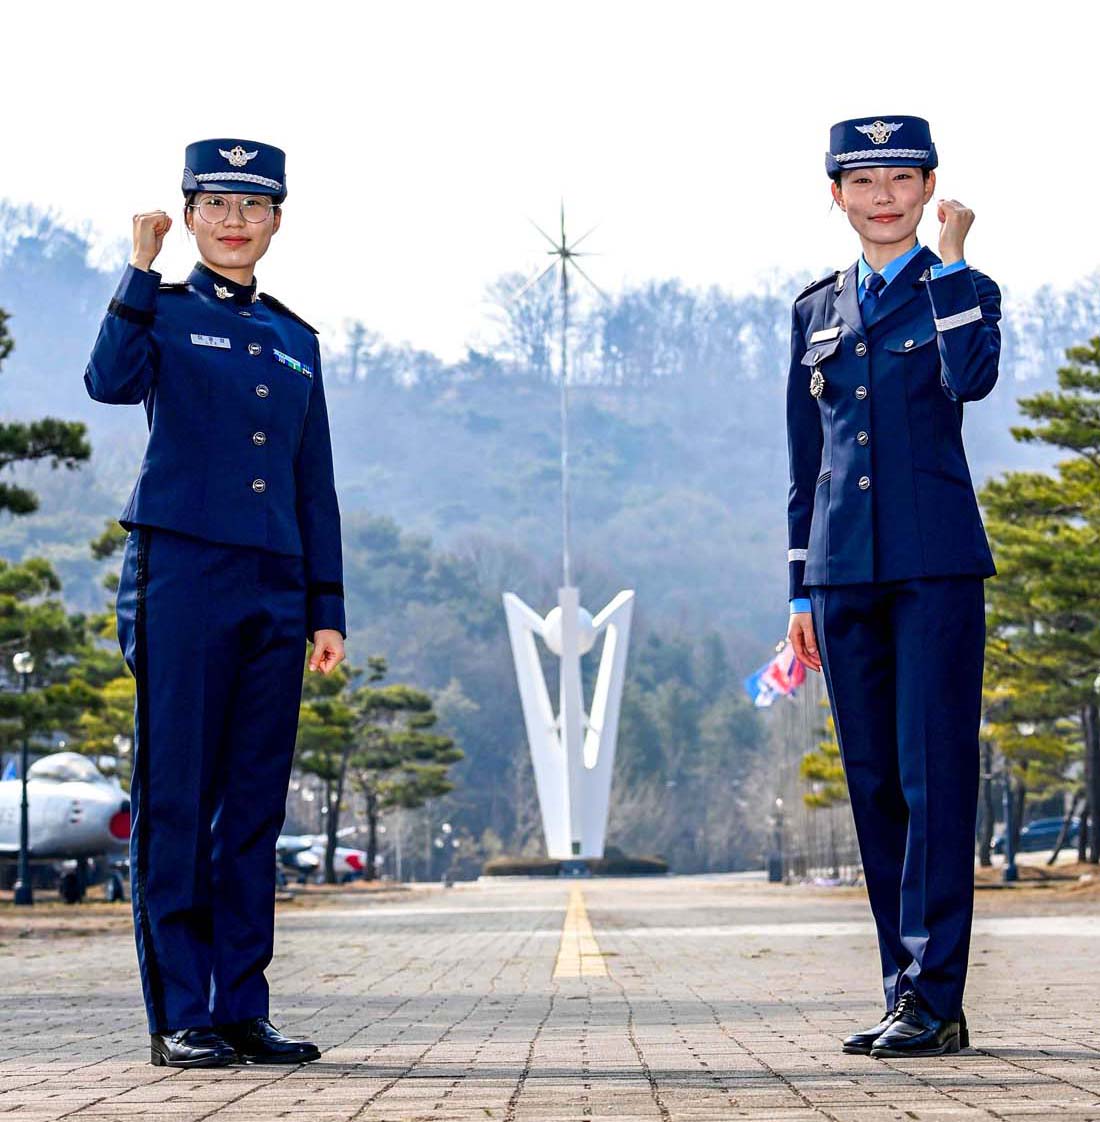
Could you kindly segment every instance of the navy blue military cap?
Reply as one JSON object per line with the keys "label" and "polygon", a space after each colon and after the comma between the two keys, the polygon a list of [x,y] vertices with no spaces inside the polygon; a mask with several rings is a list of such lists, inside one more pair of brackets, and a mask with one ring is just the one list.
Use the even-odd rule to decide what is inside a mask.
{"label": "navy blue military cap", "polygon": [[287,195],[285,176],[285,151],[271,145],[237,139],[209,139],[190,144],[186,149],[182,188],[185,195],[196,191],[264,194],[272,196],[275,202],[281,203]]}
{"label": "navy blue military cap", "polygon": [[864,118],[842,121],[832,126],[826,161],[826,173],[832,178],[845,169],[884,166],[904,166],[934,169],[939,161],[932,141],[928,122],[923,118],[904,115],[889,115],[882,117]]}

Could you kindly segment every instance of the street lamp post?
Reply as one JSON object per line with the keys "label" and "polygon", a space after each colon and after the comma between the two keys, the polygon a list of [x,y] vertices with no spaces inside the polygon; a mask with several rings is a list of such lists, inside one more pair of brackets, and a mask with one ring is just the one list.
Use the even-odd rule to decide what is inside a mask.
{"label": "street lamp post", "polygon": [[[1016,860],[1015,835],[1015,810],[1011,780],[1011,767],[1007,758],[1004,761],[1004,794],[1005,832],[1005,864],[1002,876],[1003,883],[1017,883],[1019,875]],[[1030,722],[1021,722],[1017,724],[1017,731],[1023,736],[1035,735],[1036,725]]]}
{"label": "street lamp post", "polygon": [[115,751],[115,776],[121,783],[121,759],[124,755],[128,755],[132,746],[132,738],[123,734],[115,734],[112,740]]}
{"label": "street lamp post", "polygon": [[[29,857],[29,819],[28,786],[29,744],[24,725],[24,734],[21,750],[21,794],[20,839],[18,878],[14,887],[14,904],[19,905],[33,905],[33,891],[31,881]],[[16,672],[20,674],[22,681],[21,692],[25,694],[28,687],[28,679],[34,668],[34,660],[31,652],[23,651],[13,655],[13,666]]]}
{"label": "street lamp post", "polygon": [[1018,869],[1016,863],[1014,828],[1014,803],[1011,786],[1011,770],[1006,766],[1004,774],[1004,792],[1003,797],[1005,820],[1005,863],[1002,876],[1003,883],[1010,883],[1018,881]]}
{"label": "street lamp post", "polygon": [[772,820],[775,828],[774,841],[774,849],[768,861],[768,882],[773,883],[786,883],[785,870],[784,845],[783,802],[782,797],[777,797],[774,804],[775,812]]}

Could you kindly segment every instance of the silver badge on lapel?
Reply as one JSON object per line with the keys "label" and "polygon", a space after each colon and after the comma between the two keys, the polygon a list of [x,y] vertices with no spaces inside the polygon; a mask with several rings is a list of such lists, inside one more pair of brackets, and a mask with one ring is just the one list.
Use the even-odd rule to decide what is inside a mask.
{"label": "silver badge on lapel", "polygon": [[219,299],[227,299],[233,297],[233,292],[227,287],[216,284],[214,286],[214,292]]}
{"label": "silver badge on lapel", "polygon": [[812,396],[816,398],[820,398],[824,392],[825,384],[825,379],[819,368],[815,366],[813,369],[809,385],[809,389]]}

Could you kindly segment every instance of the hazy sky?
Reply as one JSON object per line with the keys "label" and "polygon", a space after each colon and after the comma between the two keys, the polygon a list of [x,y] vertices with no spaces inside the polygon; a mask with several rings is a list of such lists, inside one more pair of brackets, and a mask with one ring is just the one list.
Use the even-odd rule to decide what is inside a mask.
{"label": "hazy sky", "polygon": [[[178,216],[183,149],[189,140],[217,136],[271,141],[287,149],[289,194],[283,229],[258,271],[261,284],[309,319],[335,328],[352,316],[387,335],[455,357],[490,331],[484,285],[504,271],[535,269],[544,247],[527,218],[552,227],[562,196],[573,233],[601,224],[589,240],[591,274],[609,290],[656,276],[743,292],[775,272],[843,266],[857,255],[854,236],[840,212],[830,212],[823,158],[830,123],[850,115],[910,113],[929,117],[941,159],[940,192],[964,200],[979,216],[966,251],[970,262],[1016,290],[1070,282],[1096,269],[1098,235],[1092,193],[1100,179],[1095,53],[1100,19],[1091,5],[979,3],[919,4],[653,2],[606,0],[296,3],[262,0],[73,4],[41,2],[6,6],[0,90],[4,112],[0,197],[47,206],[108,242],[128,237],[133,211],[163,207]],[[194,255],[178,220],[158,265],[170,280],[184,276]],[[935,248],[938,228],[930,207],[920,237]]]}

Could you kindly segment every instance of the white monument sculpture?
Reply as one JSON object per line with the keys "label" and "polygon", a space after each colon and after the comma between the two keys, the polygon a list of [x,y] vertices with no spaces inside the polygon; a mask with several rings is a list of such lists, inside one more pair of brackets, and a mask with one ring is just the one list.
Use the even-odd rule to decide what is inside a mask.
{"label": "white monument sculpture", "polygon": [[[558,605],[544,618],[512,593],[504,593],[503,599],[532,760],[548,855],[559,860],[603,857],[617,734],[634,597],[633,590],[622,591],[594,618],[581,606],[579,590],[571,582],[568,435],[568,267],[574,267],[586,281],[596,287],[575,262],[577,242],[567,245],[562,209],[560,244],[541,231],[553,247],[550,252],[558,259],[519,292],[517,298],[559,266],[562,301],[561,338],[561,444],[563,564],[563,585],[558,591]],[[591,650],[602,632],[604,639],[591,706],[586,713],[580,659]],[[536,635],[559,660],[559,706],[555,716],[536,644]]]}

